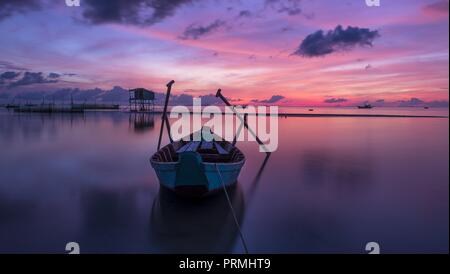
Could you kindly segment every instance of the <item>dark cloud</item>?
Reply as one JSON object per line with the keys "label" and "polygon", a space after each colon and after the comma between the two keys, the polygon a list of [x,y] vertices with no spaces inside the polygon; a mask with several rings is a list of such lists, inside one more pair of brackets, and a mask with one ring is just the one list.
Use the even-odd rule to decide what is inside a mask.
{"label": "dark cloud", "polygon": [[304,17],[309,20],[311,20],[315,19],[315,15],[316,17],[315,13],[311,12],[312,13],[306,13],[308,14],[303,13]]}
{"label": "dark cloud", "polygon": [[303,11],[299,8],[293,8],[287,7],[283,7],[277,11],[282,12],[286,12],[287,14],[292,16],[293,15],[297,15],[301,13]]}
{"label": "dark cloud", "polygon": [[285,13],[291,16],[297,15],[302,13],[302,10],[300,6],[302,0],[266,0],[265,2],[267,6],[269,6],[274,9],[278,12],[281,13]]}
{"label": "dark cloud", "polygon": [[4,19],[16,13],[23,13],[29,11],[37,10],[41,8],[41,4],[39,0],[1,0],[0,3],[0,20]]}
{"label": "dark cloud", "polygon": [[12,71],[7,71],[1,74],[0,75],[0,79],[3,80],[11,80],[15,78],[20,75],[20,73]]}
{"label": "dark cloud", "polygon": [[0,61],[0,67],[1,69],[10,70],[25,70],[27,69],[19,66],[17,66],[12,63],[5,61]]}
{"label": "dark cloud", "polygon": [[35,84],[54,83],[58,82],[58,80],[50,79],[48,79],[44,77],[42,72],[25,72],[25,73],[22,78],[16,81],[12,82],[7,86],[10,88],[14,88],[14,87],[30,85]]}
{"label": "dark cloud", "polygon": [[336,28],[325,33],[322,29],[307,36],[302,42],[297,50],[292,54],[308,57],[315,57],[327,55],[337,51],[348,50],[358,46],[371,46],[374,39],[380,36],[377,30],[372,31],[366,28],[352,27],[350,26],[344,29],[339,24]]}
{"label": "dark cloud", "polygon": [[410,98],[412,99],[399,101],[397,102],[399,106],[407,107],[408,106],[421,106],[425,104],[425,101],[422,100],[418,98]]}
{"label": "dark cloud", "polygon": [[[72,98],[76,102],[113,102],[125,104],[128,104],[129,96],[128,89],[125,89],[119,86],[116,86],[111,89],[104,89],[96,88],[90,89],[68,88],[54,90],[38,91],[7,90],[4,92],[0,93],[10,97],[15,97],[19,99],[24,100],[39,102],[44,98],[47,98],[58,101],[66,101]],[[171,105],[180,105],[191,106],[193,102],[193,96],[188,94],[176,94],[171,95],[170,102]],[[224,103],[213,94],[197,96],[202,99],[202,106],[211,105],[219,105]],[[165,91],[162,90],[161,92],[155,91],[155,104],[163,104],[165,99]]]}
{"label": "dark cloud", "polygon": [[424,102],[424,101],[418,98],[412,98],[408,101],[405,101],[409,104],[414,105],[423,104]]}
{"label": "dark cloud", "polygon": [[[209,95],[204,95],[200,96],[200,99],[202,99],[202,104],[203,106],[216,105],[222,104],[223,102],[213,94],[207,94]],[[192,105],[192,97],[191,99],[190,103],[185,105]]]}
{"label": "dark cloud", "polygon": [[417,98],[412,97],[408,100],[390,101],[388,101],[384,99],[379,99],[375,101],[374,105],[380,107],[386,106],[391,107],[426,107],[424,106],[431,107],[436,107],[445,108],[449,106],[449,102],[444,100],[427,101]]}
{"label": "dark cloud", "polygon": [[440,101],[439,100],[431,101],[425,101],[421,99],[417,98],[411,98],[408,100],[403,100],[394,102],[394,104],[399,106],[402,107],[421,107],[425,106],[432,107],[447,107],[449,106],[449,102],[444,100]]}
{"label": "dark cloud", "polygon": [[449,102],[444,100],[440,100],[442,101],[432,101],[425,104],[430,107],[431,107],[448,108],[449,106]]}
{"label": "dark cloud", "polygon": [[439,1],[429,4],[423,7],[423,10],[426,12],[436,13],[447,14],[449,13],[449,1],[447,0],[439,0]]}
{"label": "dark cloud", "polygon": [[251,17],[252,15],[252,13],[248,10],[244,10],[240,11],[240,12],[238,16],[241,17]]}
{"label": "dark cloud", "polygon": [[269,99],[261,100],[259,100],[255,99],[251,101],[257,103],[261,103],[272,104],[278,102],[283,99],[285,99],[285,97],[280,95],[274,95]]}
{"label": "dark cloud", "polygon": [[[387,102],[386,101],[385,99],[377,99],[373,104],[374,106],[379,107],[385,106]],[[365,103],[370,103],[368,102],[364,102],[360,104],[357,105],[363,105]]]}
{"label": "dark cloud", "polygon": [[57,73],[50,73],[48,76],[48,78],[55,79],[59,78],[61,75]]}
{"label": "dark cloud", "polygon": [[227,97],[228,101],[235,102],[240,102],[244,101],[240,98],[228,98]]}
{"label": "dark cloud", "polygon": [[220,28],[225,25],[225,21],[217,20],[212,23],[206,26],[201,26],[194,24],[191,25],[187,27],[183,33],[179,38],[184,40],[191,39],[195,40],[201,37],[202,36],[206,35],[218,30]]}
{"label": "dark cloud", "polygon": [[115,23],[139,25],[151,25],[160,22],[166,18],[172,16],[179,7],[196,1],[198,0],[84,0],[82,5],[85,9],[83,15],[85,19],[94,24],[111,23]]}
{"label": "dark cloud", "polygon": [[348,99],[342,98],[332,98],[324,100],[324,103],[331,103],[329,104],[336,103],[343,103],[348,101]]}

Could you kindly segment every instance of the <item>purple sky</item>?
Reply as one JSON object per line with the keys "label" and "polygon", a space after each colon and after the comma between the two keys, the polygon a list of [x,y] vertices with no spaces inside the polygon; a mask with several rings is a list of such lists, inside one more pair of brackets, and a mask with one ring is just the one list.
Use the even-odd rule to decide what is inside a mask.
{"label": "purple sky", "polygon": [[67,7],[64,0],[0,0],[0,92],[43,91],[64,88],[95,88],[109,89],[115,86],[132,88],[141,86],[158,91],[164,91],[164,84],[172,79],[176,80],[175,94],[206,95],[221,87],[227,96],[247,102],[254,100],[285,105],[349,105],[367,101],[391,102],[410,101],[412,97],[425,101],[448,101],[449,46],[448,27],[448,0],[381,0],[381,7],[367,7],[364,0],[260,0],[248,1],[230,0],[176,0],[172,1],[152,0],[81,0],[81,7]]}

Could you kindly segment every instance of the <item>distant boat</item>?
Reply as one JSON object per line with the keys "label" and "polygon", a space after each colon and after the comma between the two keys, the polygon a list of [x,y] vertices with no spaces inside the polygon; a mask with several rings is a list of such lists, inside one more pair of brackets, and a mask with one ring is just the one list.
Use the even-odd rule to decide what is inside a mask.
{"label": "distant boat", "polygon": [[310,112],[315,110],[313,109],[309,109]]}
{"label": "distant boat", "polygon": [[429,109],[429,107],[427,106],[425,106],[424,109]]}
{"label": "distant boat", "polygon": [[[229,187],[235,184],[240,173],[241,169],[245,162],[245,156],[240,150],[229,142],[223,140],[217,141],[205,141],[202,135],[201,141],[177,141],[164,146],[151,157],[150,162],[156,173],[161,185],[169,189],[173,190],[179,195],[193,197],[204,196],[210,193],[220,190],[224,187]],[[194,135],[206,132],[203,130],[200,132],[191,134],[189,139],[192,140]],[[210,133],[214,139],[221,139],[217,135]]]}
{"label": "distant boat", "polygon": [[372,109],[373,107],[371,104],[367,103],[363,104],[365,105],[359,106],[357,107],[360,109]]}

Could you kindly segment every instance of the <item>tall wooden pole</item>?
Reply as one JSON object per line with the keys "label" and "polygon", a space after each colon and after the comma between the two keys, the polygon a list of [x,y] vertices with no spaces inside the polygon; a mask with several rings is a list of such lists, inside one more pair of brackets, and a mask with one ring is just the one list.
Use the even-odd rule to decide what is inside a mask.
{"label": "tall wooden pole", "polygon": [[157,149],[158,150],[160,149],[163,131],[164,125],[166,122],[166,114],[170,96],[172,85],[176,82],[173,80],[166,85],[167,86],[167,90],[165,100],[164,107],[163,111],[161,124],[159,137]]}
{"label": "tall wooden pole", "polygon": [[[218,89],[216,95],[216,97],[220,98],[227,106],[231,108],[235,115],[240,119],[241,123],[243,123],[244,127],[254,136],[259,145],[261,145],[266,151],[265,147],[264,143],[261,141],[254,131],[250,128],[249,127],[245,118],[244,118],[238,113],[236,111],[228,101],[221,93],[221,89]],[[267,153],[271,153],[268,151],[265,152]]]}

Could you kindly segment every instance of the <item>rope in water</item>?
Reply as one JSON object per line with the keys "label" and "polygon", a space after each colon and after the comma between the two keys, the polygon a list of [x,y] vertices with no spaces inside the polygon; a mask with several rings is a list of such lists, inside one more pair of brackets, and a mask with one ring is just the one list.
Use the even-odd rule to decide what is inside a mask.
{"label": "rope in water", "polygon": [[246,242],[242,232],[236,215],[229,196],[224,182],[222,178],[222,176],[217,166],[217,164],[214,164],[215,167],[220,179],[227,201],[234,219],[234,221],[239,232],[242,243],[246,254],[249,254]]}

